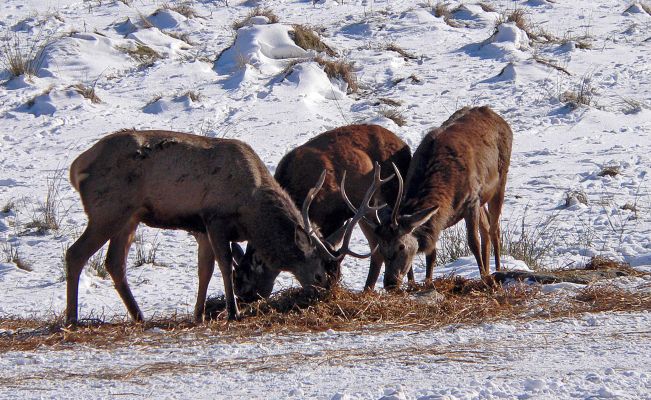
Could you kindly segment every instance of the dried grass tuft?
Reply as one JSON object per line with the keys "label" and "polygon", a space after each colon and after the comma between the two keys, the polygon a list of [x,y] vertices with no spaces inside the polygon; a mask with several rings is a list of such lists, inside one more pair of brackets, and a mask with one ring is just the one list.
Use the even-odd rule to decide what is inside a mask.
{"label": "dried grass tuft", "polygon": [[270,24],[280,22],[278,17],[271,9],[265,8],[257,7],[252,10],[241,20],[234,22],[232,26],[235,30],[239,29],[249,24],[250,20],[257,16],[263,16],[267,18]]}
{"label": "dried grass tuft", "polygon": [[[105,322],[102,317],[81,321],[81,326],[74,328],[62,327],[60,318],[53,321],[39,321],[23,319],[0,319],[0,352],[30,350],[43,346],[59,349],[69,348],[70,344],[78,343],[99,348],[114,348],[118,346],[151,346],[153,334],[148,331],[154,328],[165,330],[165,336],[157,334],[155,340],[182,340],[193,333],[199,337],[218,334],[222,339],[236,341],[266,333],[290,333],[324,331],[330,329],[345,331],[376,331],[433,329],[452,324],[476,324],[505,320],[525,321],[543,318],[575,317],[580,314],[590,312],[651,310],[651,292],[633,292],[602,285],[589,286],[575,295],[566,296],[559,300],[558,295],[541,293],[537,286],[517,285],[502,286],[455,276],[435,279],[432,283],[414,286],[407,291],[386,293],[370,292],[354,292],[340,287],[328,292],[321,292],[291,289],[275,294],[269,299],[242,305],[243,320],[233,323],[223,322],[225,303],[223,298],[211,298],[207,304],[207,310],[214,320],[197,327],[186,317],[174,316],[138,324],[124,321]],[[595,267],[606,268],[606,262],[595,260]]]}
{"label": "dried grass tuft", "polygon": [[399,54],[406,59],[417,59],[418,57],[408,52],[396,44],[397,43],[391,42],[393,43],[389,43],[386,47],[386,50],[395,52]]}
{"label": "dried grass tuft", "polygon": [[290,35],[292,39],[296,44],[298,46],[306,50],[314,50],[318,52],[325,52],[329,56],[334,56],[337,54],[331,47],[324,43],[316,32],[312,29],[304,25],[294,24],[293,27],[293,31],[290,31]]}
{"label": "dried grass tuft", "polygon": [[381,107],[378,113],[382,116],[391,120],[400,127],[406,125],[407,121],[402,113],[399,109],[390,107]]}
{"label": "dried grass tuft", "polygon": [[317,57],[313,60],[324,67],[324,71],[330,79],[338,79],[343,81],[348,85],[347,92],[352,93],[357,92],[359,88],[357,81],[357,77],[354,71],[354,63],[343,60],[328,60],[321,57]]}

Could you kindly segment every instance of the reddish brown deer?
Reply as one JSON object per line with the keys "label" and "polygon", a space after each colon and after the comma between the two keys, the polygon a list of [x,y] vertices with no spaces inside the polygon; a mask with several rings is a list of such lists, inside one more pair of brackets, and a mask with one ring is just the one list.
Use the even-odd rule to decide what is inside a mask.
{"label": "reddish brown deer", "polygon": [[[470,108],[466,107],[456,112],[440,127],[429,132],[422,141],[414,154],[406,178],[406,190],[403,198],[402,179],[397,171],[400,186],[398,198],[393,208],[382,210],[380,221],[374,231],[386,263],[384,281],[386,289],[400,284],[405,273],[410,269],[414,256],[418,253],[426,253],[426,281],[431,280],[436,256],[436,243],[442,230],[455,224],[463,218],[466,222],[469,247],[475,257],[482,277],[488,277],[490,247],[488,236],[494,248],[496,269],[500,270],[500,235],[499,218],[502,208],[512,145],[512,132],[507,122],[488,107]],[[482,234],[481,253],[478,229]],[[488,204],[488,212],[484,211],[484,204]]]}
{"label": "reddish brown deer", "polygon": [[[407,172],[411,157],[410,147],[390,131],[377,125],[350,125],[331,130],[317,136],[286,154],[280,162],[275,173],[275,178],[297,204],[301,204],[305,199],[312,184],[317,178],[319,172],[325,169],[328,173],[324,186],[314,200],[314,208],[309,217],[318,225],[323,236],[333,243],[338,240],[338,233],[347,219],[354,215],[342,198],[340,190],[340,183],[346,174],[345,184],[351,200],[355,205],[364,204],[365,189],[374,179],[374,163],[378,163],[387,173],[392,172],[392,162],[402,174]],[[277,273],[265,268],[253,246],[249,245],[246,253],[235,270],[236,292],[241,299],[248,301],[267,296],[271,293]],[[394,181],[386,184],[376,183],[381,190],[376,191],[371,200],[376,204],[388,203],[392,205],[396,198],[399,186]],[[370,268],[365,288],[373,289],[378,278],[383,261],[382,253],[376,252],[371,255]],[[368,241],[372,250],[377,243],[368,222],[361,220],[360,226]]]}
{"label": "reddish brown deer", "polygon": [[[257,248],[258,255],[271,270],[280,269],[293,273],[303,286],[328,286],[331,282],[326,273],[336,271],[347,248],[346,241],[338,252],[311,230],[307,212],[302,215],[286,192],[278,185],[262,162],[249,146],[237,140],[215,139],[175,132],[123,130],[107,136],[79,156],[72,164],[70,170],[71,183],[80,194],[89,221],[85,231],[66,253],[67,275],[67,299],[66,322],[72,324],[77,322],[78,284],[81,271],[89,258],[110,240],[105,264],[118,292],[134,320],[142,322],[143,316],[130,290],[125,273],[126,258],[138,224],[142,222],[150,226],[167,229],[181,229],[198,233],[199,253],[199,287],[194,318],[201,321],[204,313],[206,293],[216,259],[222,274],[229,318],[234,319],[239,316],[232,283],[232,252],[229,242],[247,240]],[[356,215],[346,229],[350,231],[363,215]],[[303,206],[309,212],[309,198]],[[311,195],[317,194],[318,184]],[[320,183],[326,178],[324,170]]]}

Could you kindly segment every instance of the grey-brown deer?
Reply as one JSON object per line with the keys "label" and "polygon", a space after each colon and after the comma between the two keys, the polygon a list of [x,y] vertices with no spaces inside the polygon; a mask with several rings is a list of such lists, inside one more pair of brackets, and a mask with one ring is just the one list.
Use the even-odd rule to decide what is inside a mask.
{"label": "grey-brown deer", "polygon": [[[488,107],[464,108],[457,111],[440,127],[429,132],[423,139],[414,154],[406,177],[404,197],[402,179],[398,171],[400,190],[394,208],[382,210],[379,223],[373,229],[386,263],[384,281],[385,289],[400,285],[403,276],[410,269],[414,256],[418,253],[426,253],[426,281],[431,280],[436,257],[436,243],[442,230],[465,219],[469,246],[477,262],[482,279],[489,276],[490,242],[493,246],[496,269],[500,270],[500,232],[499,219],[503,204],[512,144],[512,132],[507,122]],[[481,243],[477,233],[481,233]]]}
{"label": "grey-brown deer", "polygon": [[[67,282],[67,298],[66,321],[70,324],[77,324],[79,276],[87,260],[109,240],[106,267],[120,296],[134,320],[142,322],[143,316],[129,287],[125,272],[126,258],[138,224],[142,222],[153,227],[185,230],[196,233],[199,246],[199,286],[194,316],[197,321],[203,320],[207,288],[217,260],[222,275],[229,319],[237,319],[239,314],[232,283],[233,256],[230,242],[247,240],[257,248],[259,256],[271,270],[280,269],[292,272],[303,286],[329,286],[347,248],[343,247],[337,251],[312,230],[306,212],[302,215],[292,200],[273,178],[261,160],[248,145],[238,140],[216,139],[175,132],[123,130],[106,136],[80,155],[71,165],[70,178],[73,186],[79,193],[89,221],[85,231],[66,253]],[[354,217],[347,229],[351,230],[362,215]],[[309,211],[309,201],[304,206]]]}
{"label": "grey-brown deer", "polygon": [[[373,221],[377,204],[388,203],[392,206],[399,190],[395,180],[385,183],[389,174],[394,172],[392,164],[403,174],[407,172],[411,158],[410,147],[392,132],[378,125],[350,125],[331,130],[320,134],[286,154],[279,163],[275,173],[275,178],[297,204],[302,204],[319,172],[325,169],[328,173],[324,186],[314,200],[314,208],[310,214],[310,219],[317,225],[324,236],[334,243],[339,240],[338,235],[347,220],[354,215],[342,197],[340,190],[341,183],[345,175],[345,185],[351,202],[357,205],[364,204],[366,189],[374,180],[374,164],[376,163],[385,171],[384,178],[377,181],[369,199],[374,204],[367,204],[368,217],[359,222],[372,250],[376,247],[377,242],[367,220]],[[277,273],[265,267],[257,253],[255,246],[249,244],[244,258],[240,260],[235,271],[236,292],[239,298],[249,301],[268,296],[271,292]],[[382,253],[374,252],[371,256],[370,268],[365,287],[372,290],[378,278],[383,261]]]}

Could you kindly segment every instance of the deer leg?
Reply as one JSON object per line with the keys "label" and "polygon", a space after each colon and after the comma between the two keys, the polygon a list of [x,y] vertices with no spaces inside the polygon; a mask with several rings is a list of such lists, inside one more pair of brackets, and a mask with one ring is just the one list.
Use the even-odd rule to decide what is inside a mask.
{"label": "deer leg", "polygon": [[194,313],[194,318],[196,323],[203,323],[205,316],[205,304],[208,286],[212,276],[214,269],[215,258],[212,247],[207,235],[200,232],[199,234],[195,235],[198,245],[198,270],[199,284],[197,298]]}
{"label": "deer leg", "polygon": [[[218,223],[212,221],[207,229],[208,237],[213,253],[220,269],[222,275],[227,306],[228,320],[236,320],[240,317],[234,293],[233,278],[233,259],[229,240],[223,236],[218,228]],[[202,284],[200,281],[200,288]],[[205,285],[207,288],[207,281]]]}
{"label": "deer leg", "polygon": [[480,215],[479,228],[481,243],[481,252],[483,264],[487,274],[490,274],[490,256],[491,246],[489,230],[489,218],[487,209],[484,207],[480,207]]}
{"label": "deer leg", "polygon": [[84,232],[66,252],[66,274],[67,296],[66,319],[66,324],[73,325],[77,323],[78,313],[78,288],[80,275],[83,268],[90,257],[95,253],[109,240],[110,236],[101,224],[96,224],[90,220]]}
{"label": "deer leg", "polygon": [[478,234],[478,229],[480,214],[479,216],[480,211],[479,203],[474,205],[470,205],[466,213],[465,218],[468,242],[470,249],[475,257],[479,268],[480,274],[483,278],[487,275],[482,259],[480,251],[480,242]]}
{"label": "deer leg", "polygon": [[133,319],[137,322],[141,322],[145,319],[130,289],[126,276],[126,261],[129,249],[133,241],[138,223],[136,219],[131,219],[123,228],[119,233],[110,239],[105,265],[114,283],[115,288]]}
{"label": "deer leg", "polygon": [[436,261],[436,257],[437,251],[435,247],[430,253],[426,255],[426,271],[425,282],[428,283],[432,281],[433,277],[433,273]]}
{"label": "deer leg", "polygon": [[[376,250],[371,256],[370,261],[370,266],[368,276],[365,285],[364,290],[373,291],[379,276],[384,259],[380,251]],[[359,225],[366,238],[372,251],[377,245],[377,241],[371,227],[363,221],[360,221]]]}
{"label": "deer leg", "polygon": [[489,231],[490,237],[493,247],[495,263],[495,267],[498,272],[501,268],[501,261],[500,257],[501,249],[500,235],[501,237],[499,217],[500,217],[504,199],[505,186],[503,184],[499,192],[488,202]]}

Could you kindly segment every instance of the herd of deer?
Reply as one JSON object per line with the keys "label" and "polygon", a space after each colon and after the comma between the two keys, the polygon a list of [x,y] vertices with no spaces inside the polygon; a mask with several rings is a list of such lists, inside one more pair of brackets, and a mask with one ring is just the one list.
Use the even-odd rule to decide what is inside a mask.
{"label": "herd of deer", "polygon": [[[489,257],[492,243],[496,269],[500,269],[499,217],[501,212],[512,144],[512,132],[508,124],[488,107],[464,108],[454,113],[444,124],[426,134],[412,157],[408,145],[387,129],[374,125],[350,125],[323,133],[285,155],[273,176],[249,145],[237,140],[210,138],[176,132],[123,130],[106,136],[74,160],[70,169],[71,183],[79,193],[89,221],[84,232],[66,253],[67,283],[66,323],[77,324],[79,276],[85,264],[108,240],[106,268],[134,321],[144,320],[125,275],[127,254],[139,222],[158,228],[187,230],[197,239],[199,286],[194,314],[196,321],[203,321],[208,284],[213,273],[215,260],[221,270],[229,320],[240,317],[236,299],[251,301],[271,294],[275,279],[282,270],[292,273],[303,287],[331,287],[339,278],[340,265],[345,255],[370,259],[370,268],[365,287],[372,290],[385,263],[384,288],[399,287],[405,274],[413,281],[412,261],[417,252],[426,254],[426,280],[431,280],[436,256],[436,243],[441,231],[465,219],[469,246],[476,259],[482,278],[489,275]],[[364,256],[348,249],[353,229],[358,223],[372,250]],[[236,244],[247,240],[246,253]]]}

